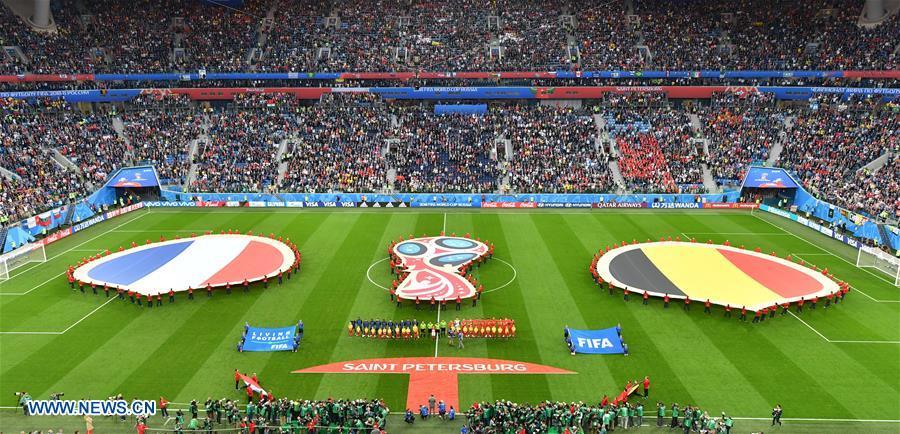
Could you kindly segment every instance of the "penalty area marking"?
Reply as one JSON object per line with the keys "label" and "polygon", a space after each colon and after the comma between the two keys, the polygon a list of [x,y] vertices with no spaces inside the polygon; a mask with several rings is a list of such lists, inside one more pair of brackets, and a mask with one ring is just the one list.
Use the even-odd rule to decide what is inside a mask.
{"label": "penalty area marking", "polygon": [[[517,279],[517,269],[510,263],[502,259],[494,257],[489,260],[494,261],[498,261],[507,265],[513,272],[512,277],[506,282],[494,288],[484,290],[484,293],[493,292],[504,288],[508,286]],[[377,265],[389,259],[390,258],[383,258],[372,263],[368,268],[366,272],[366,276],[368,281],[375,286],[389,292],[389,288],[375,281],[371,276],[372,269]]]}
{"label": "penalty area marking", "polygon": [[828,338],[805,321],[798,316],[792,311],[788,311],[789,314],[798,320],[824,340],[829,343],[845,343],[868,344],[900,344],[900,341],[884,341],[862,340],[833,340]]}
{"label": "penalty area marking", "polygon": [[0,334],[7,335],[60,335],[64,334],[111,302],[117,299],[117,297],[113,297],[108,300],[85,315],[63,330],[58,332],[46,331],[0,331]]}
{"label": "penalty area marking", "polygon": [[[113,228],[101,233],[54,256],[49,258],[42,264],[45,264],[79,248],[84,245],[101,237],[108,234],[121,227],[131,223],[149,214],[150,213],[145,213],[136,217]],[[20,296],[28,294],[36,289],[41,287],[54,280],[64,275],[66,271],[64,271],[56,275],[33,287],[27,291],[18,293],[12,293],[0,292],[0,296]],[[39,263],[9,278],[6,282],[11,280],[24,274],[43,263]],[[92,251],[100,251],[103,249],[96,249]]]}
{"label": "penalty area marking", "polygon": [[844,258],[806,239],[787,230],[780,226],[761,217],[757,214],[751,212],[751,215],[757,219],[774,227],[780,230],[786,234],[803,241],[808,244],[818,249],[828,255],[833,256],[856,268],[868,273],[873,276],[881,280],[890,284],[893,284],[893,282],[884,277],[873,272],[865,268],[860,267]]}
{"label": "penalty area marking", "polygon": [[[851,285],[851,288],[858,292],[864,296],[877,303],[900,303],[900,300],[883,300],[877,299],[869,295],[863,291],[856,287]],[[801,255],[806,256],[811,255],[807,253],[794,253],[791,255],[805,261]],[[818,254],[812,254],[819,256],[831,256],[830,254],[820,253]],[[805,262],[811,263],[809,260]]]}

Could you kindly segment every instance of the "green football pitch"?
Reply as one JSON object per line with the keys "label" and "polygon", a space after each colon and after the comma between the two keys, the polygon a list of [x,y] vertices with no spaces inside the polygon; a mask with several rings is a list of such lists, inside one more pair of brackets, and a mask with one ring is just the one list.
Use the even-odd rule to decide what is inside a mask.
{"label": "green football pitch", "polygon": [[[155,209],[138,211],[93,227],[48,246],[46,263],[26,265],[0,284],[0,407],[0,432],[79,426],[75,418],[25,418],[15,411],[16,391],[27,391],[38,400],[63,391],[66,399],[103,399],[114,394],[179,403],[225,397],[244,398],[233,386],[232,371],[254,372],[275,395],[307,399],[382,397],[393,411],[404,411],[407,389],[406,375],[291,374],[293,370],[334,362],[387,357],[465,356],[531,362],[575,371],[575,375],[460,375],[460,402],[464,410],[474,401],[501,399],[533,403],[541,400],[598,402],[603,394],[618,394],[626,380],[650,375],[653,385],[650,401],[698,405],[713,414],[723,411],[738,417],[736,433],[765,429],[771,408],[780,402],[788,420],[781,432],[900,432],[900,293],[885,274],[856,267],[854,249],[777,216],[743,211],[477,211],[358,210]],[[723,317],[723,311],[664,309],[659,299],[644,307],[636,296],[629,303],[600,289],[587,272],[594,252],[617,241],[655,239],[661,236],[694,237],[792,255],[827,268],[854,288],[841,305],[782,316],[757,325]],[[64,276],[66,267],[91,254],[145,240],[225,229],[277,234],[295,241],[303,253],[303,270],[285,285],[187,300],[184,295],[161,308],[140,309],[125,302],[70,290]],[[486,291],[479,305],[441,314],[463,318],[509,317],[518,322],[515,340],[469,340],[463,350],[444,343],[375,340],[347,337],[346,324],[357,317],[434,320],[435,311],[395,307],[382,287],[392,281],[385,259],[388,243],[402,236],[436,235],[441,231],[488,239],[496,245],[495,257],[476,271]],[[246,321],[255,326],[285,326],[304,321],[305,337],[298,353],[239,353],[234,349]],[[562,340],[562,327],[603,328],[620,324],[631,356],[570,356]],[[419,424],[412,430],[393,420],[389,431],[458,432],[458,425]],[[97,432],[128,432],[125,426],[100,424]]]}

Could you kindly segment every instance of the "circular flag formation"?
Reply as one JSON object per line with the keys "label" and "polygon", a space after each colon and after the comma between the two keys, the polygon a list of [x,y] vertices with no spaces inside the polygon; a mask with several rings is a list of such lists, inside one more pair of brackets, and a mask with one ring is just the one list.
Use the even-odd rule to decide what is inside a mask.
{"label": "circular flag formation", "polygon": [[474,283],[461,274],[467,265],[488,254],[489,248],[484,242],[461,237],[439,236],[415,238],[397,243],[392,249],[393,256],[402,261],[403,272],[407,274],[396,290],[396,296],[402,299],[428,301],[433,298],[437,301],[450,301],[475,297],[477,293]]}
{"label": "circular flag formation", "polygon": [[653,296],[684,299],[689,296],[691,300],[703,302],[707,300],[714,304],[758,310],[768,306],[825,296],[840,289],[838,284],[824,274],[783,258],[729,246],[670,241],[626,245],[613,249],[601,256],[597,262],[597,272],[601,278],[617,287],[640,293],[646,292]]}
{"label": "circular flag formation", "polygon": [[275,276],[290,269],[296,258],[291,248],[282,242],[259,236],[235,234],[211,234],[191,238],[170,240],[136,247],[102,257],[77,268],[73,275],[77,281],[131,291],[144,295],[149,295],[174,291],[186,291],[190,288],[220,287],[227,285],[241,285],[244,281],[252,282]]}

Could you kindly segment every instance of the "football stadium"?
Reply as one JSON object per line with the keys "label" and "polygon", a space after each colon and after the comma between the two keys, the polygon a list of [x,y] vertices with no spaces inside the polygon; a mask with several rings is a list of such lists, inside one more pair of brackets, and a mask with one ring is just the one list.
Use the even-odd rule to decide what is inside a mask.
{"label": "football stadium", "polygon": [[322,433],[603,434],[618,431],[700,433],[900,433],[900,0],[489,0],[1,0],[0,13],[0,433],[318,434]]}

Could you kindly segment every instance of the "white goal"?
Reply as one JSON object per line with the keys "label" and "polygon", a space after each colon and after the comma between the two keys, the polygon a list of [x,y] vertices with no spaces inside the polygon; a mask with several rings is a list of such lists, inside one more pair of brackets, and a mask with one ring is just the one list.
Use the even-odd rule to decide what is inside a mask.
{"label": "white goal", "polygon": [[900,258],[891,255],[881,250],[863,245],[859,250],[856,266],[864,268],[874,268],[888,275],[892,279],[895,286],[900,286]]}
{"label": "white goal", "polygon": [[9,280],[11,272],[27,264],[35,262],[46,262],[46,252],[43,244],[39,242],[25,245],[17,249],[0,256],[0,281]]}

